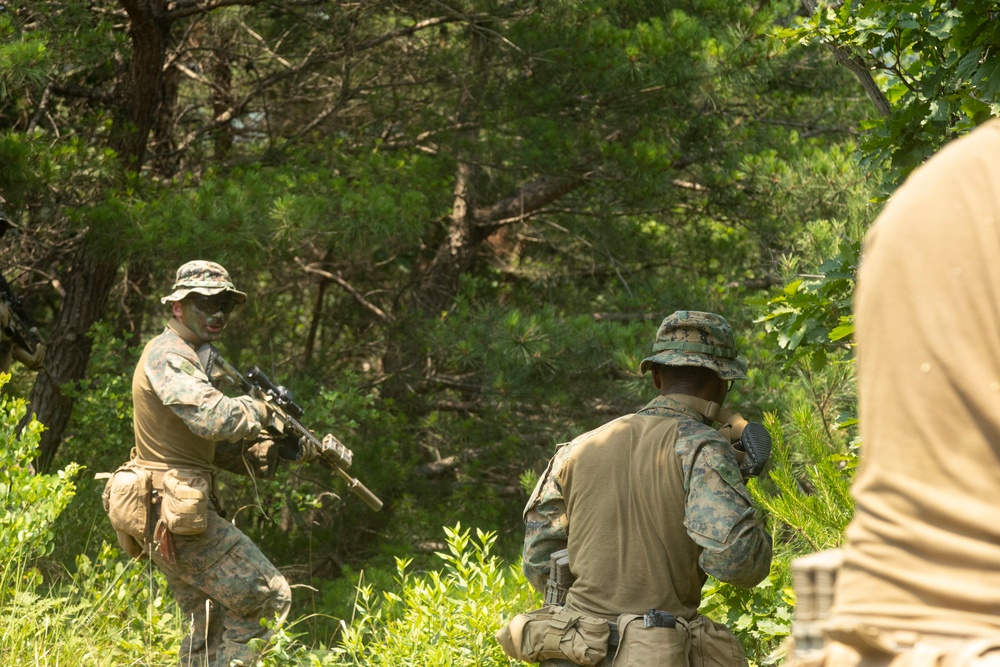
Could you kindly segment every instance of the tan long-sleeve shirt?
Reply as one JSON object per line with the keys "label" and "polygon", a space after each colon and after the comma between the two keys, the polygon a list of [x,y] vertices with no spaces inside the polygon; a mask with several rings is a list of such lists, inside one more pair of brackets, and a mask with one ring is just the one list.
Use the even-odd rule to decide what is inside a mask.
{"label": "tan long-sleeve shirt", "polygon": [[210,383],[197,353],[201,341],[177,319],[171,319],[164,331],[145,346],[133,377],[134,430],[138,457],[141,461],[175,467],[191,467],[213,472],[216,444],[220,441],[235,441],[255,436],[260,432],[265,415],[249,396],[228,397]]}

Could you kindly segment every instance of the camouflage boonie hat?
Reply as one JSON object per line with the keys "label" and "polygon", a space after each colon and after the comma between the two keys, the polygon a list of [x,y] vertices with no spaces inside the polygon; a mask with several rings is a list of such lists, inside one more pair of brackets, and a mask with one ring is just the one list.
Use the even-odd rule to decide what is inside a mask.
{"label": "camouflage boonie hat", "polygon": [[715,313],[695,311],[677,311],[663,320],[657,332],[653,348],[653,355],[642,360],[639,371],[645,373],[654,363],[669,366],[698,366],[714,369],[723,380],[746,379],[747,361],[737,355],[733,331],[725,319]]}
{"label": "camouflage boonie hat", "polygon": [[177,271],[173,291],[170,295],[160,299],[162,303],[182,300],[193,292],[209,296],[225,292],[232,294],[236,303],[241,304],[246,301],[247,295],[240,291],[236,290],[226,269],[217,263],[203,260],[196,260],[185,263]]}

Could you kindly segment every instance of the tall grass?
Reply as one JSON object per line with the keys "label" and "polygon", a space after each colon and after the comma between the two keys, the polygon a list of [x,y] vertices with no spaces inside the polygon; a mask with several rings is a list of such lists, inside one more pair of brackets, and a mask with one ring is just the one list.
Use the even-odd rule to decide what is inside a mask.
{"label": "tall grass", "polygon": [[409,559],[397,559],[394,585],[380,592],[362,579],[357,586],[354,617],[342,623],[342,631],[333,646],[306,646],[295,639],[293,623],[277,636],[262,667],[297,665],[313,667],[421,667],[429,665],[456,667],[494,667],[523,664],[508,658],[494,639],[495,631],[515,614],[541,605],[541,599],[527,583],[518,566],[506,565],[490,553],[496,539],[496,533],[469,530],[458,525],[444,528],[448,551],[436,553],[442,562],[441,570],[418,573],[411,572]]}
{"label": "tall grass", "polygon": [[[78,557],[72,575],[48,561],[55,539],[54,524],[75,493],[74,479],[83,469],[75,463],[52,475],[35,475],[29,464],[37,453],[42,426],[33,418],[19,434],[16,428],[26,412],[25,400],[0,393],[0,435],[4,443],[0,453],[0,640],[0,663],[5,667],[145,665],[149,667],[172,664],[166,650],[177,641],[178,627],[163,596],[164,582],[145,562],[122,562],[114,548],[104,544],[96,563],[84,556]],[[0,375],[0,392],[10,377]]]}

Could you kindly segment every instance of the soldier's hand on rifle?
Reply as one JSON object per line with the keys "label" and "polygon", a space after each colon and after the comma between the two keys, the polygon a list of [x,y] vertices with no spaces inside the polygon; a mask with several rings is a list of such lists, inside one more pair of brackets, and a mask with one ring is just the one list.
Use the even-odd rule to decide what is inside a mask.
{"label": "soldier's hand on rifle", "polygon": [[279,443],[279,454],[282,459],[296,463],[307,463],[317,458],[317,451],[308,438],[299,436],[295,434],[289,434],[282,438]]}
{"label": "soldier's hand on rifle", "polygon": [[718,430],[731,444],[738,443],[742,434],[744,429],[749,422],[738,413],[732,413]]}
{"label": "soldier's hand on rifle", "polygon": [[272,410],[267,402],[251,395],[251,404],[257,416],[259,422],[266,428],[272,421]]}
{"label": "soldier's hand on rifle", "polygon": [[731,443],[744,480],[760,475],[766,466],[771,452],[771,439],[770,435],[764,426],[755,422],[749,422],[738,413],[731,413],[722,426],[718,429],[721,435]]}
{"label": "soldier's hand on rifle", "polygon": [[18,346],[14,346],[12,352],[12,357],[21,363],[30,370],[37,370],[41,368],[44,362],[46,349],[44,344],[40,343],[36,345],[34,353],[30,353]]}
{"label": "soldier's hand on rifle", "polygon": [[216,464],[221,468],[240,474],[248,474],[252,477],[263,479],[272,479],[277,469],[279,454],[279,444],[272,439],[266,431],[260,434],[257,438],[244,440],[233,447],[228,447],[221,444],[216,448]]}

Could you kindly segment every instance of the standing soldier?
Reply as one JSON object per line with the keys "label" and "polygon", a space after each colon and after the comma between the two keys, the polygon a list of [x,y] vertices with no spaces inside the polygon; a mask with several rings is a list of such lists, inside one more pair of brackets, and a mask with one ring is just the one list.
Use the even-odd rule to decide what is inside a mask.
{"label": "standing soldier", "polygon": [[[145,550],[169,582],[181,610],[192,625],[181,646],[180,664],[184,667],[225,667],[254,664],[259,655],[250,645],[252,639],[266,639],[289,612],[291,593],[286,580],[246,535],[220,515],[223,511],[216,493],[216,450],[227,444],[257,439],[269,413],[266,404],[248,396],[229,398],[212,385],[199,352],[220,338],[235,307],[247,301],[244,293],[235,289],[225,268],[211,261],[191,261],[178,268],[172,293],[160,300],[170,306],[172,316],[163,332],[146,345],[135,371],[133,381],[135,448],[124,475],[116,473],[107,487],[109,510],[121,543],[135,556]],[[151,517],[145,517],[141,501],[130,505],[127,498],[141,494],[145,478],[153,490]],[[272,450],[266,442],[259,442],[252,451],[263,459],[256,469],[266,472],[273,469]],[[134,528],[122,530],[122,514],[128,514],[133,506]]]}
{"label": "standing soldier", "polygon": [[[563,609],[546,608],[554,617],[535,640],[515,628],[512,644],[536,644],[544,665],[590,664],[624,666],[646,665],[739,667],[746,663],[740,644],[728,628],[697,614],[706,573],[739,586],[752,587],[768,575],[771,558],[771,538],[759,523],[731,443],[713,427],[733,380],[746,378],[747,363],[737,355],[733,333],[726,319],[711,312],[677,311],[665,319],[657,332],[652,355],[641,362],[641,372],[649,370],[659,395],[638,413],[624,416],[560,446],[526,505],[523,568],[528,581],[542,592],[551,576],[551,555],[567,548],[570,584]],[[585,636],[595,620],[610,622],[603,639],[597,633],[596,653],[574,650],[563,629],[575,625]]]}

